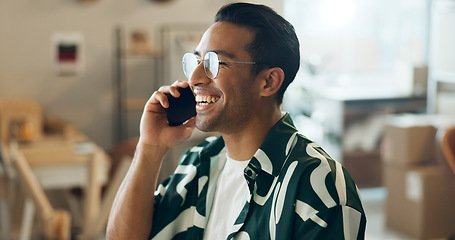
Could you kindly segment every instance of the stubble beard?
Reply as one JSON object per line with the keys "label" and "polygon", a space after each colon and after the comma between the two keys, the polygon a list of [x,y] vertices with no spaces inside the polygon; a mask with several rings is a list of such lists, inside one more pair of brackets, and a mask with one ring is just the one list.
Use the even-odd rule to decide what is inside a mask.
{"label": "stubble beard", "polygon": [[247,103],[239,103],[229,109],[224,108],[213,116],[208,116],[205,114],[198,114],[196,118],[196,126],[200,131],[207,132],[213,132],[226,133],[234,131],[237,131],[243,127],[248,120],[248,118],[251,108]]}

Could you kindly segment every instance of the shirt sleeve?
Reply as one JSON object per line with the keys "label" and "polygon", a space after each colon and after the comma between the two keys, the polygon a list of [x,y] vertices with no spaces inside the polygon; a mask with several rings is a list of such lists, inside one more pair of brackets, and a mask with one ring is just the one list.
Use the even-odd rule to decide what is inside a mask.
{"label": "shirt sleeve", "polygon": [[[297,215],[295,225],[295,235],[294,239],[344,239],[348,240],[353,239],[357,239],[361,240],[364,239],[366,220],[365,214],[349,206],[338,205],[320,212],[311,211],[307,208],[312,208],[309,206],[301,206],[304,202],[296,203],[296,213]],[[302,214],[306,214],[304,217],[305,219],[302,218]]]}
{"label": "shirt sleeve", "polygon": [[331,159],[328,159],[328,166],[325,166],[316,160],[306,167],[304,172],[300,177],[295,203],[295,212],[294,239],[364,239],[366,224],[366,216],[360,198],[357,187],[348,172],[338,163]]}

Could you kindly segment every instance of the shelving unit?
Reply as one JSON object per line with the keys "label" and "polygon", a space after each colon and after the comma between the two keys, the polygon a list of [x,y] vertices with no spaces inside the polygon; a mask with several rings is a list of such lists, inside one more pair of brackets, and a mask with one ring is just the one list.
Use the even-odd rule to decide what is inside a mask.
{"label": "shelving unit", "polygon": [[126,35],[125,31],[122,27],[118,27],[115,31],[115,47],[114,70],[115,101],[116,111],[114,118],[114,130],[116,143],[139,135],[139,123],[143,108],[148,99],[151,95],[161,84],[162,74],[162,64],[163,58],[162,54],[152,54],[148,53],[134,54],[127,51],[126,43],[125,39]]}
{"label": "shelving unit", "polygon": [[129,138],[139,136],[139,126],[143,108],[146,102],[153,92],[163,85],[169,85],[178,80],[186,80],[182,70],[181,60],[184,53],[191,52],[196,48],[199,41],[205,31],[210,25],[210,23],[170,23],[161,25],[157,32],[159,39],[157,45],[159,49],[156,54],[128,54],[125,37],[127,33],[122,27],[118,27],[115,31],[115,46],[114,69],[113,75],[114,81],[115,94],[114,98],[116,109],[114,116],[114,124],[115,142],[119,143]]}

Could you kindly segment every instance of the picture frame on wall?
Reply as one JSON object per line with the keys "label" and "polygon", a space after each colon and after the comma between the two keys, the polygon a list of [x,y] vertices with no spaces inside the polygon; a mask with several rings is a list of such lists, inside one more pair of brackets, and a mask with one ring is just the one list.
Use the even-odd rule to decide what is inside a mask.
{"label": "picture frame on wall", "polygon": [[79,75],[83,73],[84,69],[84,38],[82,34],[78,32],[58,32],[53,34],[51,42],[52,42],[52,61],[54,70],[57,75],[62,76],[70,76]]}

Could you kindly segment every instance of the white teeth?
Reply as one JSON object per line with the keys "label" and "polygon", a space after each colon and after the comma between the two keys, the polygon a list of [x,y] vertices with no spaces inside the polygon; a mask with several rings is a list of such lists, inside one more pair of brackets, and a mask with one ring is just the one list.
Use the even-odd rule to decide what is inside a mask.
{"label": "white teeth", "polygon": [[211,103],[213,103],[219,100],[219,97],[207,96],[203,96],[197,95],[196,97],[196,101],[200,104],[199,105],[205,106]]}

